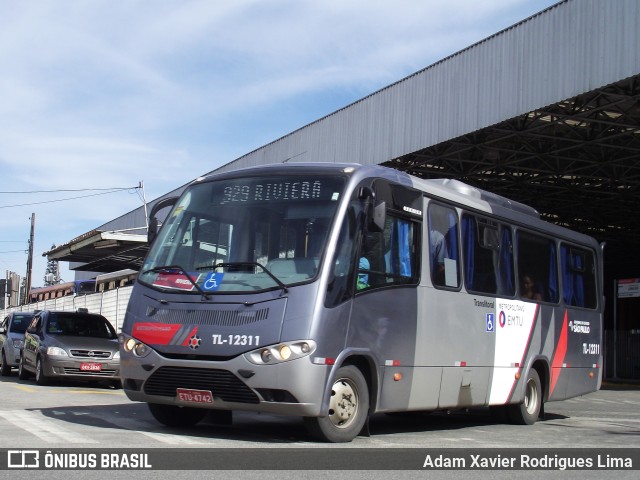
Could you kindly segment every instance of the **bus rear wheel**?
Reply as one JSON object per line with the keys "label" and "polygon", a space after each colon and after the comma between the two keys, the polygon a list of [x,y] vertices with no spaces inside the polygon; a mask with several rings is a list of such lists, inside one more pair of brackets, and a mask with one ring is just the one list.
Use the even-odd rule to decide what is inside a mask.
{"label": "bus rear wheel", "polygon": [[526,425],[533,425],[538,419],[542,406],[543,401],[541,384],[539,376],[536,370],[532,368],[529,372],[525,384],[525,395],[524,402],[520,404],[508,406],[508,415],[511,422],[515,424]]}
{"label": "bus rear wheel", "polygon": [[367,382],[359,369],[352,365],[348,365],[340,368],[337,372],[336,379],[332,387],[328,415],[323,417],[305,417],[304,421],[310,433],[321,440],[335,443],[350,442],[360,433],[368,417],[369,403],[369,395]]}
{"label": "bus rear wheel", "polygon": [[171,405],[149,403],[148,407],[153,417],[159,422],[170,427],[189,427],[194,425],[201,421],[206,415],[208,411],[206,409],[202,409],[189,407],[182,407]]}

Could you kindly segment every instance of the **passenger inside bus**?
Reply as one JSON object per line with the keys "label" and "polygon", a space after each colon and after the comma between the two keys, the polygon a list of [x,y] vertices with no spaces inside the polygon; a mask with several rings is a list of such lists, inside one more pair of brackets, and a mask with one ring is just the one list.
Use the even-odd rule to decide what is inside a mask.
{"label": "passenger inside bus", "polygon": [[358,267],[359,271],[357,279],[357,290],[362,290],[369,287],[369,276],[367,272],[370,270],[370,265],[369,260],[365,257],[361,257],[359,261],[359,265]]}
{"label": "passenger inside bus", "polygon": [[448,258],[448,251],[444,235],[437,230],[433,229],[430,232],[430,244],[432,276],[434,283],[438,285],[445,285],[445,258]]}
{"label": "passenger inside bus", "polygon": [[522,278],[521,283],[521,297],[524,299],[537,301],[541,301],[544,299],[540,293],[532,276],[528,274],[524,274]]}

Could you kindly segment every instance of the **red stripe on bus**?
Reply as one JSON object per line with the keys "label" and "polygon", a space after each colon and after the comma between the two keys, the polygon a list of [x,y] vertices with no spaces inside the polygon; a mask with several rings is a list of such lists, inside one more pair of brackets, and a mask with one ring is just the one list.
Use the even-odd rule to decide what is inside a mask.
{"label": "red stripe on bus", "polygon": [[134,324],[132,331],[132,336],[144,343],[151,345],[168,345],[171,341],[182,325],[177,324],[146,323],[143,322]]}
{"label": "red stripe on bus", "polygon": [[550,390],[549,397],[551,397],[553,393],[563,366],[565,363],[565,359],[567,351],[568,333],[568,311],[565,311],[564,318],[557,347],[552,361]]}
{"label": "red stripe on bus", "polygon": [[192,329],[192,330],[186,337],[183,343],[182,342],[182,346],[188,346],[191,339],[197,332],[198,328],[197,326]]}

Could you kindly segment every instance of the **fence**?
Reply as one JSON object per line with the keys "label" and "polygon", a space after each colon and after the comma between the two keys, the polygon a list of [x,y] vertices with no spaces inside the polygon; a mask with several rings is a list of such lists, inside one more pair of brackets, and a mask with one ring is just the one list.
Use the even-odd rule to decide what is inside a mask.
{"label": "fence", "polygon": [[605,378],[612,379],[635,380],[640,380],[640,330],[617,331],[607,330],[604,336],[605,370]]}
{"label": "fence", "polygon": [[117,331],[120,331],[124,318],[128,302],[131,294],[132,286],[126,286],[113,290],[84,295],[76,295],[57,298],[12,308],[7,310],[7,313],[14,311],[50,310],[67,311],[75,311],[80,308],[86,308],[89,312],[101,314],[109,320]]}

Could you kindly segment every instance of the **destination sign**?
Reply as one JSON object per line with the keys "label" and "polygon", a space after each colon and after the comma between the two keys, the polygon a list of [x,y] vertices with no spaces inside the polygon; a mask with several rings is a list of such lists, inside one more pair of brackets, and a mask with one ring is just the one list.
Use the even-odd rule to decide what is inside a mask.
{"label": "destination sign", "polygon": [[220,205],[238,203],[254,203],[313,200],[337,200],[342,189],[342,179],[336,178],[303,179],[299,177],[294,178],[272,179],[252,178],[225,182],[224,187],[220,189],[216,188],[215,197],[215,202]]}

